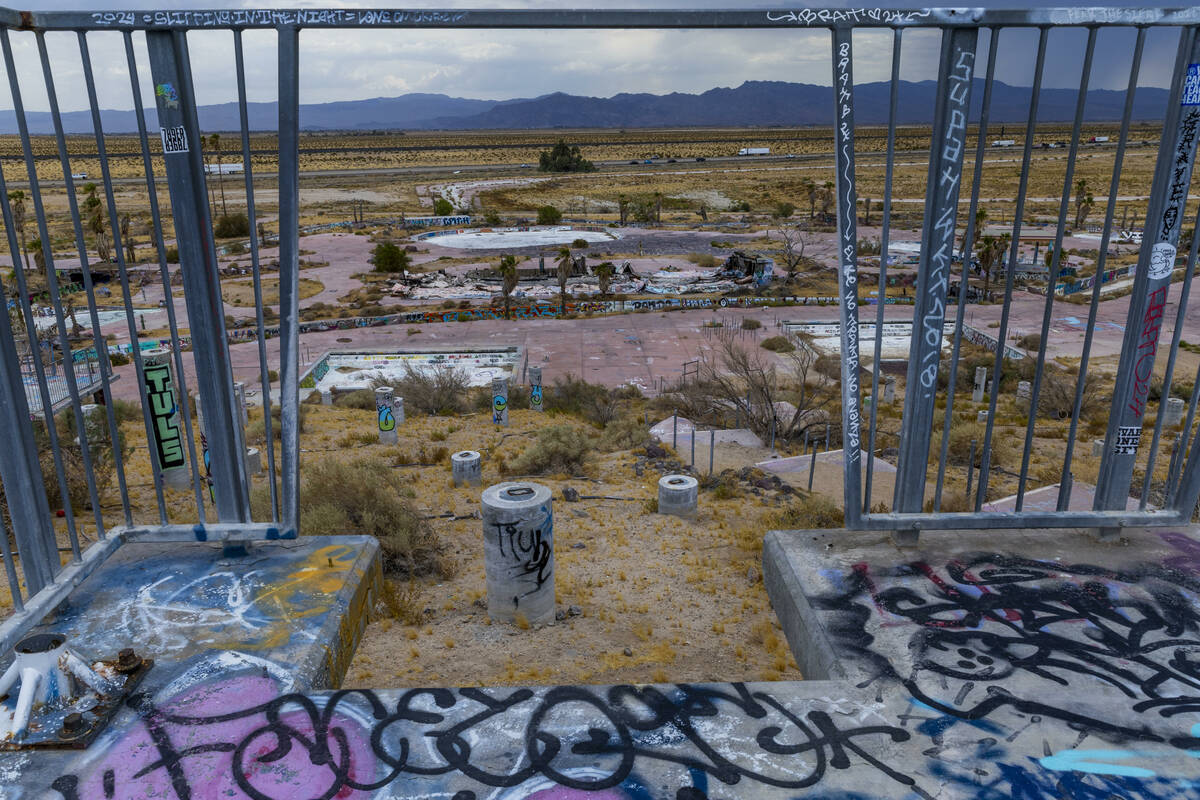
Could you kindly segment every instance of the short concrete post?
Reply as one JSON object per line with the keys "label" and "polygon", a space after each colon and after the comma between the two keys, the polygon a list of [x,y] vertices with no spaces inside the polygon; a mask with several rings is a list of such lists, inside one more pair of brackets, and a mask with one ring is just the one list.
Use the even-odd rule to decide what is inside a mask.
{"label": "short concrete post", "polygon": [[404,397],[393,395],[392,401],[393,413],[397,425],[403,424],[405,420],[404,401]]}
{"label": "short concrete post", "polygon": [[1163,412],[1164,418],[1163,422],[1165,427],[1173,427],[1180,424],[1183,418],[1185,407],[1185,401],[1180,398],[1171,397],[1166,400]]}
{"label": "short concrete post", "polygon": [[508,426],[508,378],[494,378],[492,382],[492,415],[494,425]]}
{"label": "short concrete post", "polygon": [[696,478],[686,475],[666,475],[658,481],[658,513],[689,518],[694,517],[697,511],[698,497],[698,482]]}
{"label": "short concrete post", "polygon": [[528,373],[530,392],[530,410],[541,412],[544,411],[542,377],[542,368],[535,366],[529,368]]}
{"label": "short concrete post", "polygon": [[321,405],[330,406],[333,404],[333,395],[331,390],[325,389],[320,390]]}
{"label": "short concrete post", "polygon": [[[186,489],[190,482],[186,465],[184,441],[172,373],[171,354],[170,348],[157,348],[146,352],[143,356],[143,398],[149,410],[152,422],[153,436],[160,471],[159,478],[165,486],[177,489]],[[199,415],[198,402],[196,408]]]}
{"label": "short concrete post", "polygon": [[473,451],[462,451],[451,455],[452,474],[454,486],[478,486],[481,482],[481,457],[479,452]]}
{"label": "short concrete post", "polygon": [[983,398],[984,390],[987,378],[987,367],[977,367],[975,371],[974,384],[972,394],[972,401],[977,403],[982,402]]}
{"label": "short concrete post", "polygon": [[986,423],[988,418],[988,410],[981,410],[977,412],[977,423]]}
{"label": "short concrete post", "polygon": [[389,387],[380,387],[375,390],[379,442],[385,444],[395,444],[398,440],[398,435],[396,429],[396,421],[393,406],[393,389]]}
{"label": "short concrete post", "polygon": [[[103,406],[96,404],[83,404],[81,408],[85,438],[88,444],[89,451],[93,451],[106,440],[107,436]],[[82,446],[81,440],[77,437],[76,442]]]}
{"label": "short concrete post", "polygon": [[1102,457],[1104,449],[1104,440],[1100,439],[1096,439],[1092,441],[1091,450],[1091,456],[1094,458],[1098,458]]}
{"label": "short concrete post", "polygon": [[883,402],[889,405],[893,404],[895,400],[896,381],[894,377],[887,377],[885,381],[884,388]]}
{"label": "short concrete post", "polygon": [[1027,412],[1030,410],[1031,404],[1032,384],[1028,381],[1019,381],[1016,390],[1016,398],[1018,407]]}
{"label": "short concrete post", "polygon": [[482,522],[484,541],[484,562],[489,616],[496,620],[534,625],[553,623],[555,618],[555,600],[552,503],[550,488],[539,484],[524,482],[506,482],[488,487],[482,493]]}
{"label": "short concrete post", "polygon": [[244,382],[238,381],[234,383],[235,396],[241,416],[241,423],[244,428],[249,422],[248,410],[246,398],[246,387]]}
{"label": "short concrete post", "polygon": [[245,460],[247,475],[256,475],[262,473],[262,462],[260,450],[257,448],[247,448]]}

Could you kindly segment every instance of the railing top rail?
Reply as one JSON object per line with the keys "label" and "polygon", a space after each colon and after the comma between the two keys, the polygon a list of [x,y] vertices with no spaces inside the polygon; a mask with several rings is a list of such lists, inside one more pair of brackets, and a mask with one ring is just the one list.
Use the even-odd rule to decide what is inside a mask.
{"label": "railing top rail", "polygon": [[723,10],[559,9],[393,9],[385,8],[157,10],[61,11],[39,12],[0,8],[0,24],[10,28],[47,31],[69,30],[320,28],[499,28],[523,29],[620,28],[821,28],[871,27],[875,28],[987,26],[1172,26],[1200,24],[1200,7],[1152,8],[1079,7],[1016,9],[962,8],[917,8],[901,9],[863,7],[859,8],[734,9]]}

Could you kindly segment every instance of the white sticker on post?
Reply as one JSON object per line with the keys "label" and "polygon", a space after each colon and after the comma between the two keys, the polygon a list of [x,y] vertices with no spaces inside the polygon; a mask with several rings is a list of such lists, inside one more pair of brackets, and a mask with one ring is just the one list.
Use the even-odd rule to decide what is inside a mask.
{"label": "white sticker on post", "polygon": [[184,153],[188,152],[188,145],[186,133],[183,126],[176,126],[171,128],[161,128],[162,145],[164,153]]}
{"label": "white sticker on post", "polygon": [[1174,268],[1177,249],[1168,242],[1161,242],[1154,245],[1151,252],[1149,271],[1149,279],[1156,280],[1169,276]]}

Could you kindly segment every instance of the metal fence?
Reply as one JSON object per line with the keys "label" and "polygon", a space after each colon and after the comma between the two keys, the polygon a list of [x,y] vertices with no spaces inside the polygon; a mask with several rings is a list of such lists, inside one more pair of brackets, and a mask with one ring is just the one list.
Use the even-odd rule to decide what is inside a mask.
{"label": "metal fence", "polygon": [[[1200,448],[1194,447],[1195,395],[1183,431],[1171,445],[1170,501],[1163,510],[1145,511],[1148,486],[1163,438],[1160,413],[1147,446],[1139,446],[1162,309],[1181,228],[1196,145],[1200,10],[1124,9],[874,9],[696,11],[451,10],[431,11],[344,9],[178,11],[29,12],[0,9],[0,45],[20,139],[21,178],[0,183],[0,206],[16,284],[2,290],[21,299],[15,321],[0,315],[0,413],[9,440],[0,451],[0,473],[7,503],[0,546],[17,613],[0,628],[2,650],[126,540],[284,538],[296,535],[299,521],[298,360],[299,82],[300,32],[319,37],[322,29],[531,28],[770,29],[786,37],[801,29],[828,30],[835,100],[828,119],[834,130],[842,351],[841,409],[847,527],[894,529],[909,537],[921,528],[1084,526],[1102,528],[1187,521],[1200,493]],[[1178,52],[1142,243],[1094,509],[1071,509],[1063,502],[1052,512],[985,512],[999,386],[993,391],[972,511],[940,514],[949,436],[931,453],[932,432],[952,426],[955,392],[940,389],[942,325],[950,313],[955,323],[947,386],[955,387],[967,291],[948,309],[947,288],[955,272],[969,269],[1000,33],[1011,26],[1037,31],[1037,54],[1008,263],[1016,263],[1050,29],[1074,27],[1088,39],[1048,285],[1054,287],[1097,32],[1119,26],[1137,31],[1097,270],[1103,272],[1147,30],[1165,27],[1178,32]],[[879,435],[876,403],[863,412],[863,381],[878,396],[879,369],[865,378],[861,363],[856,213],[854,39],[858,28],[878,29],[892,37],[892,67],[881,246],[888,253],[900,65],[905,32],[918,27],[940,32],[937,95],[894,504],[890,513],[868,513]],[[246,216],[256,220],[242,33],[254,29],[276,30],[278,66],[279,328],[280,422],[274,421],[269,390],[261,393],[270,504],[253,522],[241,405],[230,362],[198,118],[188,33],[219,29],[233,39]],[[95,230],[107,231],[129,339],[139,341],[118,201],[108,159],[90,43],[99,32],[116,32],[124,42],[124,64],[101,64],[103,75],[126,74],[137,123],[153,240],[170,333],[167,352],[144,355],[140,346],[130,347],[148,448],[132,452],[122,446],[116,403],[85,411],[85,393],[111,383],[113,372],[93,280]],[[86,342],[72,336],[66,320],[42,178],[22,96],[31,89],[46,93],[87,308]],[[99,206],[81,208],[73,169],[46,38],[74,34],[100,167]],[[20,357],[39,337],[30,295],[43,281],[55,318],[53,348],[61,358],[83,346],[95,353],[98,380],[85,382],[69,367],[60,370],[65,408],[57,419],[52,410],[59,401],[42,359]],[[1018,493],[1025,492],[1055,292],[1046,293]],[[260,383],[270,386],[257,237],[250,235]],[[1070,485],[1076,425],[1100,293],[1096,281],[1061,483]],[[164,231],[174,231],[190,337],[180,340]],[[22,205],[11,191],[27,192],[44,268],[26,269]],[[158,131],[148,131],[141,86],[148,79],[154,87]],[[1135,468],[1143,470],[1142,510],[1124,511]],[[1015,272],[1008,270],[1004,282],[1005,311],[995,336],[1005,343]],[[147,490],[157,510],[146,520],[135,514],[130,491]],[[1182,321],[1199,239],[1193,237],[1177,312]],[[38,64],[15,64],[14,41],[33,41]],[[980,102],[975,105],[980,37],[989,41]],[[1181,333],[1178,323],[1168,355],[1165,385],[1170,386]],[[154,477],[148,486],[131,485],[131,463]],[[963,185],[963,157],[974,147],[974,178]],[[168,488],[183,469],[191,500]],[[46,496],[84,499],[61,502],[63,518],[56,521]],[[933,513],[923,512],[934,465]],[[158,190],[164,176],[170,209],[160,208]],[[150,76],[138,73],[141,48],[149,57]],[[31,370],[35,397],[27,396],[25,365]],[[966,214],[960,213],[960,192],[971,194]],[[887,258],[882,258],[879,287],[886,286]],[[51,454],[45,478],[38,450]],[[994,370],[1002,368],[1005,348],[999,346]]]}

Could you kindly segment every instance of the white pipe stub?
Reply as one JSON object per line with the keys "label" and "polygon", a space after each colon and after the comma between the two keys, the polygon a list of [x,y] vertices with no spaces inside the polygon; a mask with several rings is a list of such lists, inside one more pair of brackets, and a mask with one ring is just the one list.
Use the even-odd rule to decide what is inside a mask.
{"label": "white pipe stub", "polygon": [[57,634],[36,634],[20,641],[14,649],[14,660],[0,678],[0,697],[11,694],[14,686],[20,685],[15,706],[10,713],[6,706],[0,706],[0,739],[18,741],[25,738],[37,716],[60,712],[68,706],[84,700],[88,695],[99,696],[120,692],[120,686],[95,671],[67,647],[65,637]]}

